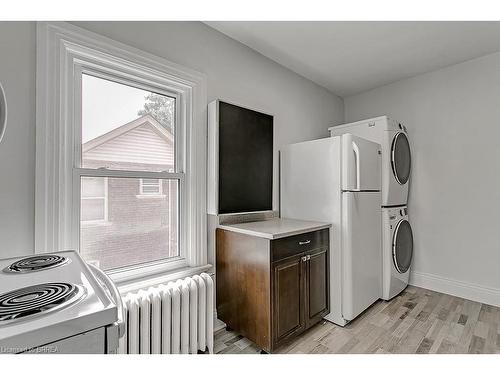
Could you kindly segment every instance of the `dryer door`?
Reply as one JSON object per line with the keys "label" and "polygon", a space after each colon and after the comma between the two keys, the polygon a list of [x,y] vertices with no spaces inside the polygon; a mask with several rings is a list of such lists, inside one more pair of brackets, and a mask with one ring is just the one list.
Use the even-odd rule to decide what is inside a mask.
{"label": "dryer door", "polygon": [[394,231],[393,238],[393,259],[396,270],[400,273],[406,273],[410,267],[412,259],[413,253],[413,236],[411,227],[408,220],[404,219],[399,221]]}
{"label": "dryer door", "polygon": [[402,132],[398,132],[394,137],[392,142],[391,153],[391,162],[392,168],[396,181],[401,185],[406,184],[410,176],[411,166],[411,156],[409,142],[406,134]]}

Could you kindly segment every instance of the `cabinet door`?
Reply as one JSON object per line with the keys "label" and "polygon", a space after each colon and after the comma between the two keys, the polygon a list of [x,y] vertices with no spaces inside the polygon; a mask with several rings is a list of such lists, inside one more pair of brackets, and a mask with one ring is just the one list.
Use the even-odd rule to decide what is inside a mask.
{"label": "cabinet door", "polygon": [[305,300],[304,296],[305,276],[305,257],[296,256],[277,262],[273,264],[273,320],[274,318],[273,331],[274,343],[276,344],[285,339],[296,334],[305,328]]}
{"label": "cabinet door", "polygon": [[319,249],[309,255],[306,263],[306,312],[306,327],[310,327],[320,321],[329,311],[329,296],[328,273],[329,270],[328,253],[327,249]]}

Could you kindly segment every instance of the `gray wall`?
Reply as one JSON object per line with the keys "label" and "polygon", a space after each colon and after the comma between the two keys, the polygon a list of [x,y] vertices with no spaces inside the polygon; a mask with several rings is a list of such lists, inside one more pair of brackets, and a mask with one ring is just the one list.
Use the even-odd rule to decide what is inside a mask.
{"label": "gray wall", "polygon": [[30,254],[33,250],[34,238],[35,140],[35,95],[36,41],[35,24],[22,22],[0,22],[0,81],[5,89],[8,105],[8,121],[5,135],[0,145],[0,258],[17,256],[23,254]]}
{"label": "gray wall", "polygon": [[499,233],[500,185],[500,161],[499,150],[500,128],[500,52],[388,85],[345,99],[345,113],[347,122],[386,114],[408,126],[413,156],[413,166],[409,204],[409,213],[415,237],[414,277],[451,292],[455,291],[464,295],[475,290],[471,298],[482,293],[495,293],[498,300],[499,290],[486,290],[487,288],[500,289],[500,280],[498,268],[500,261]]}
{"label": "gray wall", "polygon": [[[275,147],[276,153],[283,144],[327,136],[328,124],[342,123],[343,119],[343,100],[323,88],[279,65],[235,41],[199,22],[77,22],[79,26],[205,73],[208,79],[208,100],[223,99],[275,114]],[[0,258],[32,253],[34,241],[35,127],[35,93],[36,35],[34,23],[0,22],[0,44],[2,48],[0,59],[0,81],[4,84],[9,104],[9,118],[7,131],[4,140],[0,145],[0,236],[2,242],[0,249]],[[277,170],[275,176],[275,201],[277,205]]]}

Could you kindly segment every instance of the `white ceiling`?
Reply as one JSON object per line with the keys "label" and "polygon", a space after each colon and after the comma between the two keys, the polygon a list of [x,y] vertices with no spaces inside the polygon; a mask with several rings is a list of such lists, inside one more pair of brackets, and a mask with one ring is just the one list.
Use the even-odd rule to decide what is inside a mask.
{"label": "white ceiling", "polygon": [[402,79],[495,52],[500,51],[500,22],[350,22],[346,21],[304,22],[252,21],[253,22],[223,21],[205,23],[297,73],[325,87],[340,96],[345,97]]}

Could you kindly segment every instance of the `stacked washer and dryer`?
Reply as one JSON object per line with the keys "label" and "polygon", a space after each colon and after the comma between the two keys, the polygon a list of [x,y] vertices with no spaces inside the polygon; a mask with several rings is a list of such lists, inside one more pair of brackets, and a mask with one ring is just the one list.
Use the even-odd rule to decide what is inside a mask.
{"label": "stacked washer and dryer", "polygon": [[407,207],[409,182],[411,169],[411,154],[406,127],[386,116],[379,117],[342,125],[331,127],[329,129],[331,137],[349,133],[380,144],[382,153],[382,256],[383,263],[382,268],[383,278],[382,299],[389,300],[405,289],[408,284],[411,263],[413,255],[413,236],[411,226],[408,220],[408,212]]}

